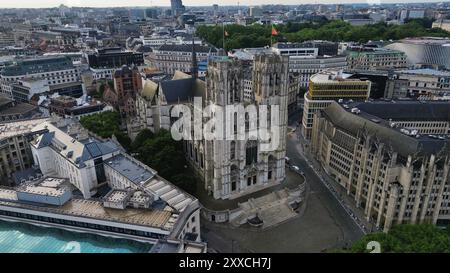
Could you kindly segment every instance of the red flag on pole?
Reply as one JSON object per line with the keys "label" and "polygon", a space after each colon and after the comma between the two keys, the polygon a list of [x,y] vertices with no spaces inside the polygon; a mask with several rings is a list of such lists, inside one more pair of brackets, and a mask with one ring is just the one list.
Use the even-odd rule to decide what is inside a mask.
{"label": "red flag on pole", "polygon": [[274,26],[272,26],[272,34],[271,32],[272,36],[278,36],[279,33],[278,32]]}

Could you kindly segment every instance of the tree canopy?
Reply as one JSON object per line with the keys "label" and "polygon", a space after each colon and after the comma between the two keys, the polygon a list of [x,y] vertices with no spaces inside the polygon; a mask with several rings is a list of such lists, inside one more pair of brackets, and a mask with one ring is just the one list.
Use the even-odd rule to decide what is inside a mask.
{"label": "tree canopy", "polygon": [[115,135],[120,144],[127,150],[130,148],[131,142],[130,138],[125,133],[124,134],[120,128],[121,121],[119,112],[114,111],[107,111],[87,116],[85,116],[80,119],[80,123],[88,130],[103,138],[109,138]]}
{"label": "tree canopy", "polygon": [[380,242],[381,248],[381,253],[450,253],[450,229],[444,230],[430,224],[411,225],[396,225],[387,233],[374,233],[366,235],[354,244],[350,249],[344,252],[359,253],[366,253],[372,251],[367,249],[367,244],[372,241]]}
{"label": "tree canopy", "polygon": [[192,172],[188,167],[188,164],[184,155],[182,144],[183,143],[173,140],[170,131],[162,130],[155,134],[154,134],[147,130],[143,130],[137,136],[131,146],[138,159],[144,163],[157,171],[160,176],[166,179],[174,184],[190,193],[195,193],[196,189],[196,181]]}
{"label": "tree canopy", "polygon": [[[247,26],[237,25],[226,25],[225,29],[229,36],[225,37],[225,46],[226,50],[266,46],[271,44],[271,39],[275,42],[277,41],[300,42],[311,40],[328,40],[338,42],[344,41],[363,42],[367,42],[370,40],[397,40],[409,37],[431,36],[440,37],[449,37],[450,33],[444,30],[436,28],[431,28],[432,20],[428,19],[416,19],[407,21],[404,25],[389,25],[385,23],[380,23],[361,26],[354,26],[341,20],[326,21],[319,23],[297,23],[289,22],[285,24],[276,25],[275,28],[279,31],[279,35],[275,37],[271,37],[271,26],[266,26],[255,24]],[[200,26],[197,30],[197,35],[217,47],[222,48],[223,36],[223,28],[220,24],[216,26]]]}

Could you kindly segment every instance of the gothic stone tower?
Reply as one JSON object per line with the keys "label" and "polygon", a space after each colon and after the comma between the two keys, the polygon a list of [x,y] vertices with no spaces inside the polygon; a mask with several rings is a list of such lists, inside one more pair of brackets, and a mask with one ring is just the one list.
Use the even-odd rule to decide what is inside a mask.
{"label": "gothic stone tower", "polygon": [[[203,168],[199,171],[203,176],[206,189],[217,199],[232,199],[281,183],[285,178],[284,160],[286,148],[287,118],[288,88],[288,59],[279,55],[258,55],[251,64],[228,58],[210,60],[206,81],[206,105],[213,104],[224,107],[228,105],[241,105],[245,106],[252,104],[259,110],[259,105],[279,105],[279,116],[278,135],[271,136],[271,141],[280,144],[270,150],[261,149],[262,141],[255,139],[246,139],[202,141],[193,145],[198,147],[204,156]],[[244,103],[244,72],[250,65],[253,75],[253,91],[255,92],[254,101]],[[258,120],[261,116],[258,110],[258,118],[252,118],[246,114],[244,123],[246,132],[250,129],[248,124],[253,122],[259,126]],[[270,115],[268,119],[270,125]]]}

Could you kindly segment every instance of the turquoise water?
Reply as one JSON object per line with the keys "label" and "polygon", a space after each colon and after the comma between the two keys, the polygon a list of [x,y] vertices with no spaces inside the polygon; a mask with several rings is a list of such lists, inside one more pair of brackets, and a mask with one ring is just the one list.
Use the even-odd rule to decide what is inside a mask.
{"label": "turquoise water", "polygon": [[0,253],[139,253],[148,252],[153,245],[130,240],[110,238],[91,234],[81,234],[53,228],[43,228],[21,223],[13,223],[0,221]]}

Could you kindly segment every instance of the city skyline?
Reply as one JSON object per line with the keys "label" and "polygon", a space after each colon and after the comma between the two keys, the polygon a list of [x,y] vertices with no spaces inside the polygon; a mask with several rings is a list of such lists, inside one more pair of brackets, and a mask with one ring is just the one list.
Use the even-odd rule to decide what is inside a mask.
{"label": "city skyline", "polygon": [[[154,1],[156,0],[132,0],[126,6],[122,0],[63,0],[41,0],[37,1],[27,0],[19,0],[12,2],[6,2],[0,3],[0,8],[49,8],[56,7],[62,4],[71,7],[144,7],[157,6],[166,7],[170,6],[170,0]],[[302,1],[294,0],[287,0],[282,4],[287,5],[316,4],[379,4],[393,4],[397,3],[401,4],[408,3],[430,3],[423,0],[344,0],[340,1],[334,0],[325,0],[321,1],[313,0],[306,0]],[[277,4],[274,0],[257,0],[253,1],[241,0],[225,0],[221,1],[201,0],[184,0],[183,3],[186,6],[209,6],[215,4],[219,4],[219,6],[235,6],[239,5],[243,6],[264,5]],[[448,0],[444,0],[442,1],[432,1],[435,2],[448,2]]]}
{"label": "city skyline", "polygon": [[[174,271],[213,272],[226,268],[266,270],[285,264],[272,257],[245,256],[257,253],[449,253],[450,244],[450,0],[70,0],[0,1],[0,253],[175,253],[175,261],[159,260],[151,265]],[[220,259],[212,253],[241,253],[235,257]],[[291,267],[304,267],[302,260],[293,258]]]}

